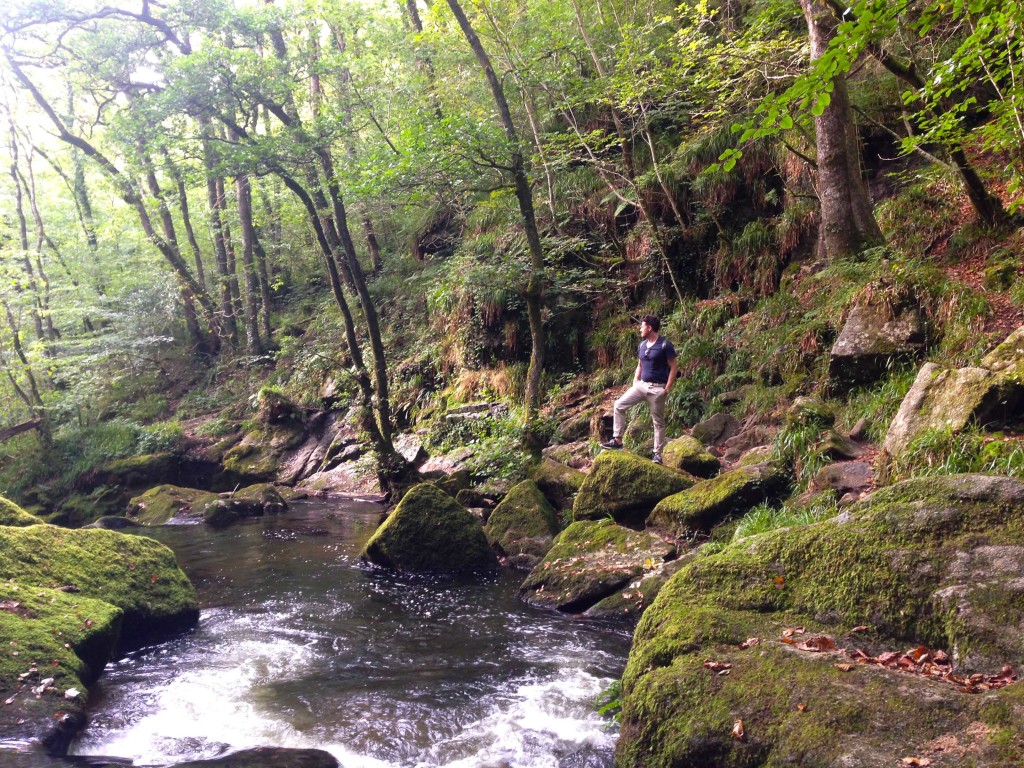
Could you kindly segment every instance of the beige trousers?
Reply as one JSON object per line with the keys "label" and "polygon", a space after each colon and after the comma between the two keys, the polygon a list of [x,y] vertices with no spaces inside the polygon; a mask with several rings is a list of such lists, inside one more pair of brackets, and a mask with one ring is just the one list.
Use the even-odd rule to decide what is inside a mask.
{"label": "beige trousers", "polygon": [[631,407],[645,400],[649,405],[654,426],[654,453],[660,453],[665,445],[665,421],[664,417],[666,396],[665,386],[660,384],[654,384],[643,382],[637,382],[615,401],[613,413],[613,437],[620,439],[624,433],[626,412]]}

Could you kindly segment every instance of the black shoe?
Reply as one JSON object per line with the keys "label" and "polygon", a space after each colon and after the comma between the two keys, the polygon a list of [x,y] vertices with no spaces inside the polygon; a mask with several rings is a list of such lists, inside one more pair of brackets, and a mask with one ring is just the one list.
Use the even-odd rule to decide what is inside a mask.
{"label": "black shoe", "polygon": [[613,438],[611,440],[601,443],[601,447],[604,449],[613,450],[621,450],[623,446],[622,442]]}
{"label": "black shoe", "polygon": [[652,457],[653,463],[658,464],[663,464],[662,457],[660,453],[655,452]]}

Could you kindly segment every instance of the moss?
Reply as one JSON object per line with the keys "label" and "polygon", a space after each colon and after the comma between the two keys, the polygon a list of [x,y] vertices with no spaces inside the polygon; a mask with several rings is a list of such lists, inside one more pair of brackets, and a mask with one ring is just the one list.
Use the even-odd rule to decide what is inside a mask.
{"label": "moss", "polygon": [[549,552],[527,577],[520,588],[528,601],[534,604],[571,612],[583,611],[624,587],[635,579],[658,568],[675,555],[675,548],[647,531],[635,531],[607,521],[575,521],[560,534]]}
{"label": "moss", "polygon": [[47,588],[29,587],[10,581],[0,582],[0,637],[4,638],[0,651],[0,696],[5,702],[0,709],[0,732],[13,741],[42,743],[48,751],[60,753],[84,722],[87,699],[86,688],[98,675],[118,645],[121,629],[122,611],[106,602]]}
{"label": "moss", "polygon": [[[7,704],[0,708],[0,730],[11,740],[40,743],[51,753],[62,753],[85,721],[86,687],[94,681],[110,658],[195,623],[198,618],[196,596],[169,549],[149,539],[103,530],[67,530],[45,524],[19,528],[0,528],[0,635],[5,639],[0,649],[0,689]],[[78,696],[64,696],[72,687],[80,692]]]}
{"label": "moss", "polygon": [[666,466],[675,469],[682,470],[699,478],[710,478],[717,474],[722,466],[719,459],[709,452],[701,441],[691,436],[684,436],[668,442],[663,451],[663,459]]}
{"label": "moss", "polygon": [[659,500],[693,485],[695,479],[689,476],[622,451],[607,451],[598,456],[575,498],[573,509],[573,520],[593,520],[611,516],[620,521],[626,521],[638,515],[642,518]]}
{"label": "moss", "polygon": [[421,572],[438,572],[458,574],[490,569],[497,566],[496,556],[491,550],[481,527],[474,516],[444,492],[430,483],[422,483],[410,489],[399,504],[366,543],[361,557],[374,563],[399,570]]}
{"label": "moss", "polygon": [[216,494],[198,490],[165,484],[152,488],[140,495],[132,498],[129,504],[129,515],[145,525],[164,525],[175,517],[186,516],[201,516],[204,508],[218,498]]}
{"label": "moss", "polygon": [[16,504],[1,496],[0,497],[0,526],[12,526],[19,527],[38,524],[45,522],[40,518],[27,512]]}
{"label": "moss", "polygon": [[560,509],[571,506],[572,499],[579,490],[587,476],[583,472],[550,459],[546,458],[530,467],[528,471],[528,478],[534,481],[550,502]]}
{"label": "moss", "polygon": [[194,623],[198,616],[198,606],[194,589],[178,566],[170,549],[148,538],[99,529],[69,530],[47,525],[0,529],[0,579],[10,579],[26,587],[66,587],[79,590],[82,596],[100,599],[124,610],[124,643],[126,647],[136,647],[153,637]]}
{"label": "moss", "polygon": [[647,521],[648,526],[672,533],[680,533],[693,530],[708,530],[724,520],[741,515],[756,505],[779,494],[784,486],[784,476],[768,463],[737,468],[712,479],[702,481],[681,492],[665,498],[656,505]]}
{"label": "moss", "polygon": [[558,531],[557,514],[534,481],[526,480],[513,487],[493,511],[488,519],[485,532],[501,551],[529,569],[549,551],[554,536]]}
{"label": "moss", "polygon": [[112,461],[89,473],[78,481],[76,485],[84,483],[89,486],[102,485],[134,488],[156,484],[171,478],[178,472],[177,456],[170,453],[157,453],[128,457]]}
{"label": "moss", "polygon": [[[1021,659],[1019,592],[1012,587],[1024,543],[1024,484],[1004,478],[959,477],[911,481],[883,490],[830,521],[748,537],[711,555],[695,558],[665,585],[638,624],[623,683],[623,727],[617,760],[619,766],[720,765],[889,765],[898,754],[914,754],[908,744],[922,744],[942,734],[963,731],[976,716],[971,709],[981,698],[963,695],[952,686],[866,667],[840,674],[834,666],[781,645],[777,640],[782,627],[805,626],[809,634],[830,631],[841,645],[863,642],[862,636],[839,637],[854,625],[871,625],[888,651],[919,644],[951,651],[963,671],[997,672],[1002,664]],[[1020,754],[1021,736],[1006,723],[1020,714],[1019,699],[1005,693],[982,711],[997,730],[979,742],[979,764],[1002,765],[994,755]],[[709,658],[734,664],[723,680],[711,679],[701,664]],[[730,738],[732,723],[743,718],[749,739],[741,744]],[[760,637],[768,643],[743,652],[736,648],[746,637]],[[805,703],[816,717],[798,718],[795,703]]]}
{"label": "moss", "polygon": [[224,454],[223,465],[226,471],[235,473],[240,476],[258,479],[271,479],[275,474],[278,468],[277,456],[271,452],[263,450],[255,444],[243,442],[233,447]]}
{"label": "moss", "polygon": [[674,574],[688,563],[690,559],[697,556],[696,551],[692,551],[681,558],[665,563],[656,563],[656,569],[638,578],[619,591],[599,601],[585,612],[589,618],[609,618],[624,619],[632,623],[636,623],[645,610],[650,606],[661,589]]}

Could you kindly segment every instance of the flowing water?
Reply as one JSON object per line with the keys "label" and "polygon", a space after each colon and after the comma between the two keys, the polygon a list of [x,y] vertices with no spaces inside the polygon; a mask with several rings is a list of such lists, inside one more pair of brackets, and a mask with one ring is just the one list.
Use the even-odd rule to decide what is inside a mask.
{"label": "flowing water", "polygon": [[296,502],[286,515],[249,521],[218,532],[203,526],[169,526],[146,532],[170,546],[199,592],[202,614],[197,631],[109,665],[93,695],[91,724],[71,749],[72,754],[113,756],[149,766],[213,757],[237,749],[261,745],[322,748],[334,754],[345,768],[402,766],[412,768],[595,768],[611,765],[616,731],[593,710],[594,698],[621,674],[630,639],[624,629],[529,608],[515,596],[521,574],[508,573],[468,583],[398,575],[361,564],[356,555],[379,521],[379,506],[357,501]]}

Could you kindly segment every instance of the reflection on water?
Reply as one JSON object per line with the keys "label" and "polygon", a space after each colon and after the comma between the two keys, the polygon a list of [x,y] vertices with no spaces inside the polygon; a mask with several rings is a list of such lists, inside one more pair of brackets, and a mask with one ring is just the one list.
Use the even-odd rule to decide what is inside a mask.
{"label": "reflection on water", "polygon": [[172,547],[199,592],[203,613],[196,632],[110,665],[90,701],[96,709],[88,729],[71,750],[78,755],[116,755],[142,765],[162,765],[265,744],[323,748],[335,754],[346,768],[365,766],[556,768],[609,767],[616,734],[593,710],[593,698],[621,673],[630,638],[619,629],[528,608],[515,597],[520,575],[502,574],[479,584],[400,576],[358,563],[357,553],[378,522],[380,507],[360,502],[297,502],[287,514],[216,531],[203,526],[170,526],[151,533]]}

